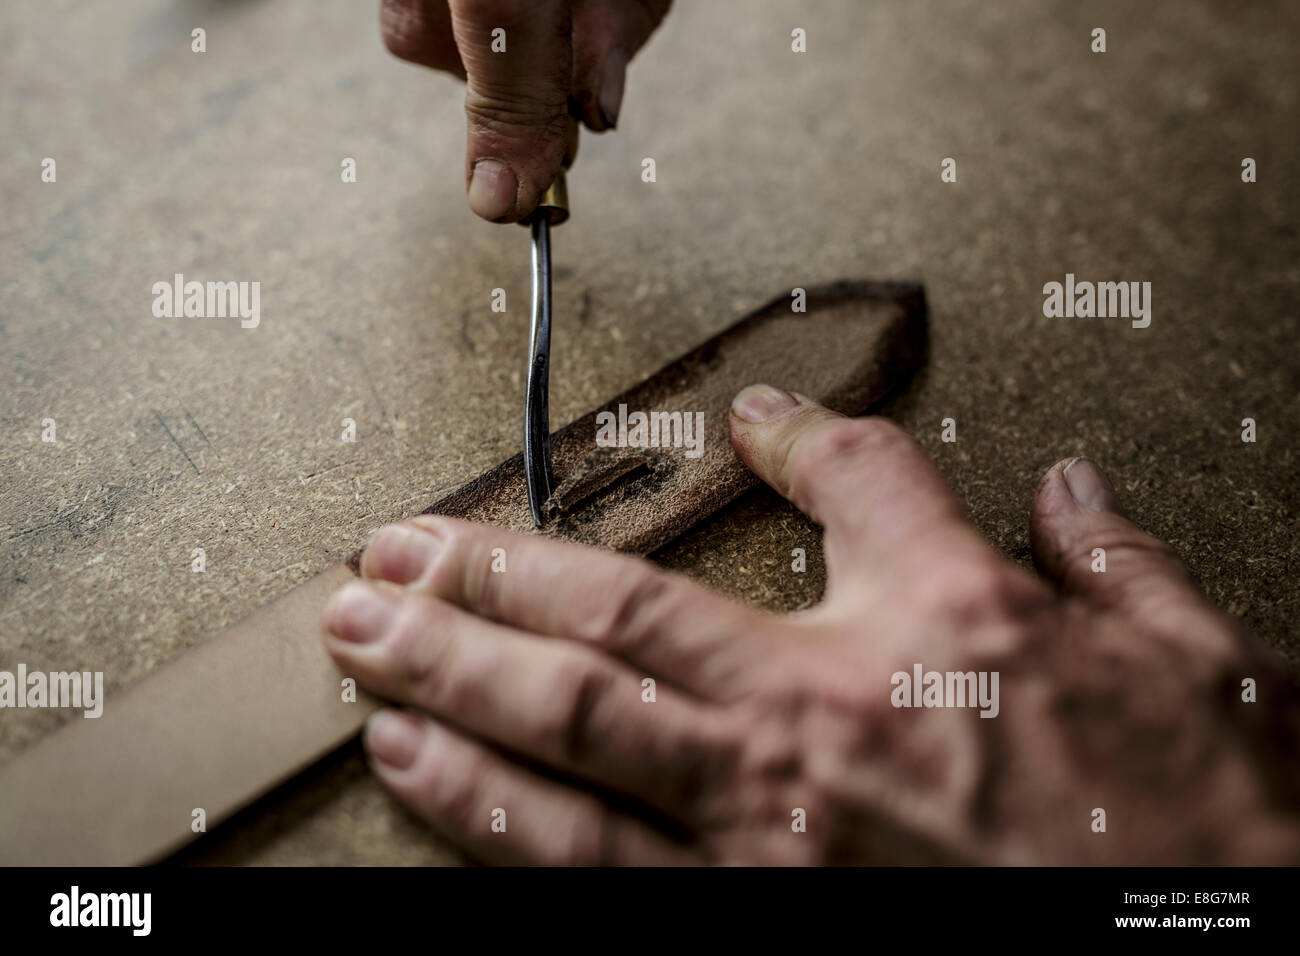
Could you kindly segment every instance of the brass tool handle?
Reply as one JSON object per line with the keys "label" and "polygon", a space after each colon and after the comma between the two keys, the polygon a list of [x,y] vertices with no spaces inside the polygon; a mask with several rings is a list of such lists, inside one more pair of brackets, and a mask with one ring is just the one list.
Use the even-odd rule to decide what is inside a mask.
{"label": "brass tool handle", "polygon": [[544,219],[553,227],[566,221],[570,216],[566,177],[566,173],[577,153],[579,134],[579,130],[576,120],[569,117],[568,142],[561,169],[554,180],[541,196],[534,211],[519,224],[526,225]]}
{"label": "brass tool handle", "polygon": [[556,226],[566,221],[569,217],[569,206],[565,171],[561,170],[539,200],[535,210],[525,221],[529,223],[544,216],[551,226]]}

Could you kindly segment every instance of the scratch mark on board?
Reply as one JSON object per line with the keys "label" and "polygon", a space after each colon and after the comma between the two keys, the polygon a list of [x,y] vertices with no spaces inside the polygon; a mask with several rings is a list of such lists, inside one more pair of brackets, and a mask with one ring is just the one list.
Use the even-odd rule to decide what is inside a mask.
{"label": "scratch mark on board", "polygon": [[471,354],[477,354],[478,350],[474,342],[469,333],[470,312],[466,310],[461,313],[459,330],[461,340]]}
{"label": "scratch mark on board", "polygon": [[184,410],[185,416],[192,426],[199,434],[207,445],[211,446],[211,442],[206,434],[188,410]]}
{"label": "scratch mark on board", "polygon": [[180,451],[197,475],[200,473],[198,468],[180,443],[173,434],[159,412],[155,411],[155,417],[170,439]]}

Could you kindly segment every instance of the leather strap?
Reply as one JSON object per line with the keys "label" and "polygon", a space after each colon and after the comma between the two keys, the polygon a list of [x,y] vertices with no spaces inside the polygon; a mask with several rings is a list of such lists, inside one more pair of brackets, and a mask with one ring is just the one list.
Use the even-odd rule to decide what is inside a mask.
{"label": "leather strap", "polygon": [[[319,645],[319,615],[330,594],[354,574],[347,564],[326,571],[110,699],[99,719],[73,719],[0,768],[0,864],[122,865],[155,861],[194,839],[193,810],[202,807],[209,828],[355,736],[377,703],[360,693],[356,702],[343,702],[340,676]],[[925,304],[920,286],[891,283],[843,282],[807,290],[805,313],[792,312],[792,297],[783,295],[617,398],[557,432],[551,440],[558,486],[543,533],[617,550],[648,554],[757,483],[729,446],[728,408],[733,394],[749,383],[765,382],[802,393],[842,412],[856,414],[877,402],[908,377],[925,355]],[[427,511],[533,532],[519,454],[438,502]],[[598,425],[621,415],[624,422],[635,412],[704,413],[699,457],[688,457],[686,447],[665,447],[665,438],[692,439],[670,416],[671,436],[661,426],[659,447],[639,447],[634,417],[624,445],[598,445]]]}

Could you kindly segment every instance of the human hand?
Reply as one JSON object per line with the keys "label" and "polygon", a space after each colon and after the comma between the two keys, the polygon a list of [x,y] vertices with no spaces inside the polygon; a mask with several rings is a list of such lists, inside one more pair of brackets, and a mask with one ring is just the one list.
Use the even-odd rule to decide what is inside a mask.
{"label": "human hand", "polygon": [[[1199,595],[1170,549],[1123,518],[1106,477],[1086,458],[1060,462],[1044,476],[1033,504],[1031,539],[1043,580],[1007,562],[982,539],[925,453],[897,427],[880,418],[850,419],[761,385],[738,395],[730,418],[733,444],[752,470],[823,526],[828,583],[824,602],[807,612],[780,617],[742,606],[638,559],[448,519],[423,517],[383,529],[364,553],[361,580],[344,587],[325,611],[326,646],[345,675],[413,711],[380,710],[367,727],[366,742],[377,777],[403,802],[474,856],[492,862],[564,864],[967,862],[1005,864],[1106,863],[1294,863],[1300,860],[1300,708],[1284,665]],[[945,684],[940,707],[897,706],[917,665],[925,672],[972,674],[973,706],[955,706]],[[492,574],[492,549],[508,553],[508,572]],[[1244,679],[1257,682],[1258,703],[1243,702]],[[653,703],[642,697],[646,677],[657,681]],[[1097,548],[1105,550],[1105,572],[1094,572]]]}
{"label": "human hand", "polygon": [[571,115],[596,132],[615,128],[621,104],[627,63],[646,42],[667,11],[672,0],[382,0],[381,29],[386,47],[398,57],[466,78],[467,149],[466,168],[469,206],[478,216],[496,222],[516,222],[530,214],[563,165],[577,153],[577,130]]}

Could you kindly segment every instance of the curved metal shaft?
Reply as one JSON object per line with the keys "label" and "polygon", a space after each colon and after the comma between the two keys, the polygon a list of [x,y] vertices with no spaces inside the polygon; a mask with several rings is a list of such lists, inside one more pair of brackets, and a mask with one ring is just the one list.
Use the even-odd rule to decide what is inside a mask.
{"label": "curved metal shaft", "polygon": [[530,340],[530,360],[527,384],[524,444],[524,465],[531,513],[535,526],[542,527],[542,507],[554,489],[550,443],[548,397],[551,314],[551,286],[549,237],[550,225],[547,216],[536,216],[531,224],[532,306]]}

